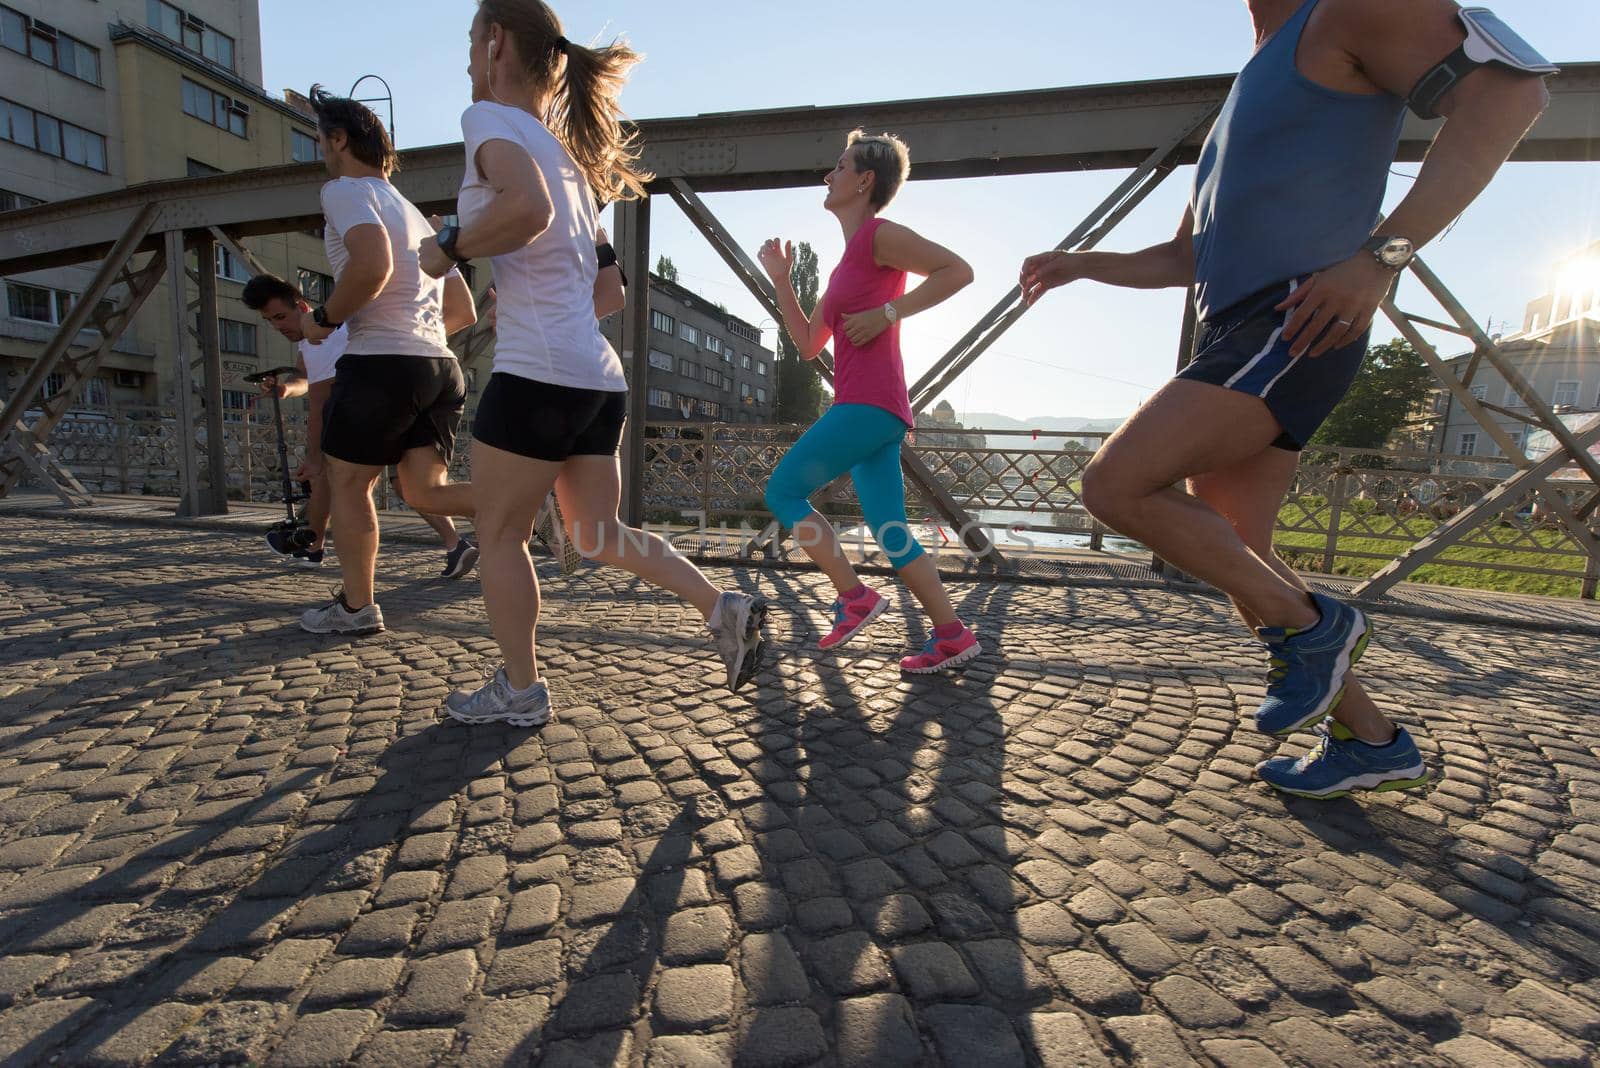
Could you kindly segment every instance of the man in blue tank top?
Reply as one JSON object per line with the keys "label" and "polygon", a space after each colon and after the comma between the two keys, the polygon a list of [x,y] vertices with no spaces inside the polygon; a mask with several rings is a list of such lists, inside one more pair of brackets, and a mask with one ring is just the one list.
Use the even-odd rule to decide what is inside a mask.
{"label": "man in blue tank top", "polygon": [[[1451,0],[1247,0],[1258,47],[1236,81],[1201,154],[1191,206],[1172,241],[1131,254],[1044,252],[1025,261],[1020,284],[1029,304],[1057,286],[1082,279],[1139,289],[1194,285],[1199,326],[1194,359],[1106,443],[1084,474],[1082,500],[1102,522],[1148,545],[1170,563],[1224,591],[1270,652],[1267,695],[1255,716],[1258,729],[1282,737],[1316,724],[1322,738],[1308,754],[1265,761],[1256,771],[1277,789],[1314,798],[1422,785],[1429,777],[1409,734],[1381,713],[1351,671],[1370,639],[1371,625],[1356,608],[1312,592],[1272,550],[1272,531],[1303,447],[1350,386],[1365,353],[1371,323],[1400,269],[1476,198],[1547,104],[1541,66],[1465,62],[1477,27]],[[1447,117],[1410,192],[1386,220],[1379,213],[1408,98],[1415,110]]]}

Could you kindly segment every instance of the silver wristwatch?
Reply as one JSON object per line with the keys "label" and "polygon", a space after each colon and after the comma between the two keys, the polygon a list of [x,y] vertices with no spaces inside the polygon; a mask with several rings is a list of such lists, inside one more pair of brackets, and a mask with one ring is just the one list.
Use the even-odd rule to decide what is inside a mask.
{"label": "silver wristwatch", "polygon": [[1416,256],[1415,244],[1409,239],[1403,237],[1378,235],[1371,238],[1363,245],[1364,249],[1372,254],[1380,265],[1396,272],[1404,270]]}
{"label": "silver wristwatch", "polygon": [[900,317],[898,312],[892,302],[887,302],[883,307],[883,312],[887,321],[891,324],[896,323]]}

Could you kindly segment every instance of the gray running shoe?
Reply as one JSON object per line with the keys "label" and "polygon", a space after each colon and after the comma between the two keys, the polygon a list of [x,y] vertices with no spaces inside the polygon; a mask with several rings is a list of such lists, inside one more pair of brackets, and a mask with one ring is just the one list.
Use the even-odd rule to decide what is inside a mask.
{"label": "gray running shoe", "polygon": [[730,691],[736,691],[753,677],[760,667],[766,644],[761,635],[767,609],[766,600],[742,592],[726,591],[721,594],[717,607],[719,625],[715,633],[718,648],[727,669],[727,685]]}
{"label": "gray running shoe", "polygon": [[583,558],[572,541],[567,537],[564,519],[555,494],[550,492],[535,519],[535,534],[556,558],[564,575],[574,573],[583,565]]}
{"label": "gray running shoe", "polygon": [[348,607],[341,588],[328,605],[306,611],[300,621],[303,630],[316,634],[342,634],[361,635],[378,633],[385,629],[381,610],[376,602],[354,611]]}
{"label": "gray running shoe", "polygon": [[542,679],[535,682],[531,692],[520,695],[512,693],[502,668],[483,686],[474,692],[457,691],[446,699],[447,714],[459,722],[470,724],[502,722],[518,727],[538,727],[549,721],[551,713],[548,687]]}
{"label": "gray running shoe", "polygon": [[479,549],[463,536],[454,549],[447,552],[445,566],[439,578],[449,580],[456,580],[469,573],[480,557]]}

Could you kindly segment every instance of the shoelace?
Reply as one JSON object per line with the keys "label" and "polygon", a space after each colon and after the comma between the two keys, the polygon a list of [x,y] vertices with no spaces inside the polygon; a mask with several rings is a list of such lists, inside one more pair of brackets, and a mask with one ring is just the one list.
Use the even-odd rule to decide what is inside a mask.
{"label": "shoelace", "polygon": [[846,609],[844,603],[840,600],[834,601],[834,622],[836,627],[843,624],[846,619]]}
{"label": "shoelace", "polygon": [[1296,764],[1297,770],[1303,770],[1312,766],[1322,759],[1328,752],[1334,742],[1331,732],[1325,724],[1319,724],[1314,731],[1318,738],[1313,747],[1304,754]]}
{"label": "shoelace", "polygon": [[1269,669],[1267,679],[1270,688],[1280,685],[1285,679],[1291,667],[1296,661],[1295,656],[1284,643],[1263,643],[1269,654]]}

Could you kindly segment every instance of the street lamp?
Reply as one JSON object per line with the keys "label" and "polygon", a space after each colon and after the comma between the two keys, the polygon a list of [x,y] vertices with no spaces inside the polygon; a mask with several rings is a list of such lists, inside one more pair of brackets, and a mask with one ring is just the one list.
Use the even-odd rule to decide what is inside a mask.
{"label": "street lamp", "polygon": [[[357,79],[350,90],[349,97],[356,102],[365,104],[378,103],[387,103],[389,114],[388,130],[391,142],[397,144],[394,121],[394,110],[392,90],[384,78],[376,74],[366,74]],[[369,79],[377,81],[387,95],[370,98],[360,98],[356,96],[357,90],[362,83]]]}

